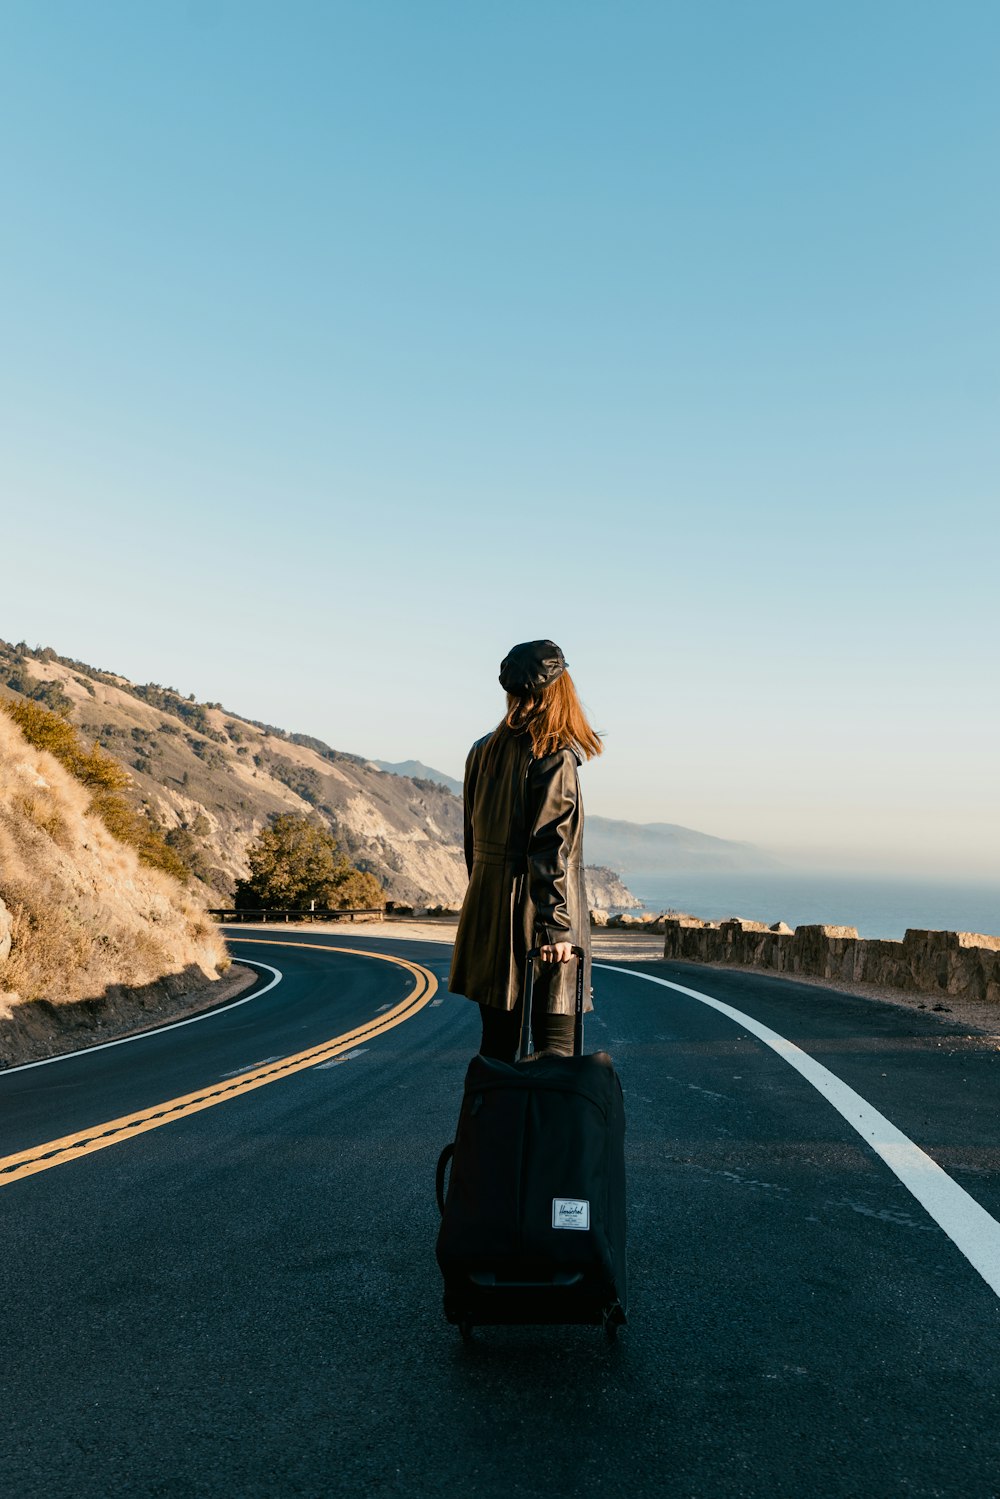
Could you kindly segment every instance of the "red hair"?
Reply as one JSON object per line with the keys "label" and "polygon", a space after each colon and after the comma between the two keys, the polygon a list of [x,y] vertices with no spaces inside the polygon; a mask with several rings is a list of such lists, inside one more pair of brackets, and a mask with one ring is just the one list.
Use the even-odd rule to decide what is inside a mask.
{"label": "red hair", "polygon": [[503,723],[513,732],[527,732],[531,738],[533,755],[542,758],[565,748],[572,749],[585,761],[604,752],[601,739],[589,724],[568,669],[548,686],[524,696],[507,693],[507,711]]}

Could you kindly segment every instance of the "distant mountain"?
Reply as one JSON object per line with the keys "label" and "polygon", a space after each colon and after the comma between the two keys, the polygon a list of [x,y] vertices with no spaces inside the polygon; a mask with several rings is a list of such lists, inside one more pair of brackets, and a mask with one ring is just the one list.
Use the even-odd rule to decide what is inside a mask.
{"label": "distant mountain", "polygon": [[665,823],[639,824],[588,814],[586,820],[585,843],[588,860],[614,869],[629,881],[655,875],[776,868],[780,861],[751,844],[717,838],[680,825]]}
{"label": "distant mountain", "polygon": [[[616,875],[636,877],[684,872],[738,871],[781,867],[775,858],[751,844],[714,837],[680,825],[665,823],[638,824],[587,814],[585,842],[589,876],[596,891],[600,881],[614,880]],[[371,761],[385,772],[436,782],[449,788],[457,797],[462,797],[463,783],[414,759],[398,763]],[[604,890],[602,899],[592,900],[590,904],[620,906],[639,903],[623,885],[615,890],[612,900]]]}
{"label": "distant mountain", "polygon": [[369,762],[385,772],[414,779],[426,780],[445,786],[456,796],[461,796],[463,792],[463,782],[425,765],[418,760],[409,760],[402,762],[389,762],[376,760]]}

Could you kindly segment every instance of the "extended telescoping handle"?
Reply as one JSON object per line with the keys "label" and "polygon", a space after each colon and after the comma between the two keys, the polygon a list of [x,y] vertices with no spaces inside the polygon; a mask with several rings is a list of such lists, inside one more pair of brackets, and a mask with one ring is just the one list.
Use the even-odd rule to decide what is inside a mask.
{"label": "extended telescoping handle", "polygon": [[[527,1057],[531,1030],[531,1014],[533,994],[535,960],[540,959],[541,947],[533,947],[526,953],[526,983],[523,1003],[520,1040],[518,1059],[522,1060]],[[583,1054],[584,980],[585,952],[581,946],[573,944],[571,949],[577,960],[574,1018],[574,1034],[573,1053],[575,1057]]]}

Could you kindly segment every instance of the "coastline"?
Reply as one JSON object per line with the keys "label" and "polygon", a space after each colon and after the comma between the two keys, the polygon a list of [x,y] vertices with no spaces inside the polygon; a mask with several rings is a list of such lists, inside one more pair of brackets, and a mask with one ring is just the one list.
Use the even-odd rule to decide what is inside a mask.
{"label": "coastline", "polygon": [[940,878],[881,875],[872,876],[789,869],[755,872],[724,872],[670,876],[632,877],[631,887],[642,900],[644,911],[687,910],[714,922],[736,917],[770,924],[782,920],[789,925],[828,924],[855,926],[862,938],[899,941],[907,928],[1000,932],[1000,877]]}

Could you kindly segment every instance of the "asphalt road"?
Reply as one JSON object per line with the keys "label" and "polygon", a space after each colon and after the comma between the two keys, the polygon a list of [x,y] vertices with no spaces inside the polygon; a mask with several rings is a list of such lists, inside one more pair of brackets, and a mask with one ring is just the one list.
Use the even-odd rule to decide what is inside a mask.
{"label": "asphalt road", "polygon": [[[447,947],[302,934],[308,948],[238,942],[236,953],[282,970],[282,983],[208,1019],[62,1062],[0,1075],[0,1158],[45,1144],[186,1097],[213,1101],[106,1147],[0,1186],[0,1487],[6,1499],[387,1495],[574,1496],[976,1496],[1000,1496],[1000,1298],[939,1225],[819,1091],[744,1026],[695,999],[631,974],[595,969],[597,1013],[588,1024],[588,1049],[611,1049],[624,1084],[628,1125],[631,1317],[616,1346],[594,1329],[480,1329],[468,1348],[441,1316],[432,1174],[439,1149],[453,1134],[465,1065],[479,1038],[475,1008],[446,992]],[[994,1218],[1000,1218],[1000,1052],[935,1018],[769,978],[661,963],[638,968],[716,997],[796,1043],[893,1122]],[[400,953],[439,975],[438,993],[402,1023],[284,1076],[281,1061],[383,1019],[415,988],[413,973],[364,953]],[[266,1076],[260,1087],[215,1097],[242,1078]]]}

